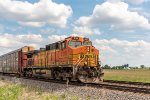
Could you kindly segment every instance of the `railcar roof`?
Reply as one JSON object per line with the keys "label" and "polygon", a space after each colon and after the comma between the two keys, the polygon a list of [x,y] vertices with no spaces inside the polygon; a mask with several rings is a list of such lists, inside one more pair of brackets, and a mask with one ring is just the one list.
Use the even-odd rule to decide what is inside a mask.
{"label": "railcar roof", "polygon": [[9,52],[5,54],[1,55],[0,56],[1,57],[5,56],[6,55],[13,54],[11,53],[17,52],[23,48],[26,47],[32,47],[30,46],[24,46],[20,48]]}

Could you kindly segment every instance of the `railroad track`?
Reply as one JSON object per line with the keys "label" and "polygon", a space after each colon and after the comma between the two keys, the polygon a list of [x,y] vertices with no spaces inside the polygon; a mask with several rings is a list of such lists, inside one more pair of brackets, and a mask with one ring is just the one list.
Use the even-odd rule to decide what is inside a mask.
{"label": "railroad track", "polygon": [[[133,82],[119,81],[112,81],[114,80],[109,81],[105,80],[104,82],[100,83],[89,83],[87,84],[83,83],[75,82],[70,81],[69,83],[65,81],[55,80],[49,80],[42,78],[34,78],[22,77],[20,78],[29,79],[41,81],[56,83],[63,84],[67,84],[68,86],[71,85],[80,86],[84,86],[98,88],[103,88],[113,90],[117,90],[121,91],[130,92],[139,93],[150,94],[150,83]],[[12,75],[11,77],[13,77]],[[139,86],[140,84],[140,88]]]}
{"label": "railroad track", "polygon": [[115,83],[122,84],[135,85],[139,85],[150,86],[150,83],[137,82],[124,81],[111,80],[104,80],[104,82]]}
{"label": "railroad track", "polygon": [[94,84],[94,86],[100,87],[113,90],[126,91],[130,92],[139,93],[150,94],[150,88],[143,87],[131,86],[126,86],[113,84],[107,83],[102,83],[100,84]]}
{"label": "railroad track", "polygon": [[[134,84],[129,83],[131,82],[128,82],[124,81],[126,82],[114,81],[107,81],[106,83],[106,81],[102,83],[91,83],[87,84],[83,83],[75,82],[70,81],[68,84],[67,83],[66,81],[54,80],[46,80],[42,78],[38,78],[39,81],[51,82],[56,83],[63,84],[71,85],[80,86],[84,86],[98,88],[104,88],[112,90],[117,90],[121,91],[130,92],[139,93],[150,94],[150,87],[149,88],[143,87],[139,87],[135,85],[148,86],[150,86],[150,85],[149,83],[139,83],[141,84],[134,82]],[[24,77],[27,79],[30,79],[37,80],[37,78],[28,78]],[[127,84],[130,86],[125,85],[121,85],[123,84]],[[134,85],[136,86],[133,86]]]}

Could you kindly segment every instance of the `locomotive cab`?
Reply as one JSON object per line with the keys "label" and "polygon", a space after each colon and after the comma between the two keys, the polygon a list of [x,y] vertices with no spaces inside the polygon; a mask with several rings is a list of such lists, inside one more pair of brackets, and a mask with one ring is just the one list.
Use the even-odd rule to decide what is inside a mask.
{"label": "locomotive cab", "polygon": [[92,44],[92,42],[87,38],[72,37],[69,41],[68,39],[68,50],[72,52],[70,52],[70,57],[72,54],[72,62],[73,60],[72,64],[74,65],[76,64],[75,62],[80,59],[83,58],[85,58],[78,64],[81,66],[85,65],[85,64],[92,67],[96,67],[99,62],[99,57],[98,59],[99,52]]}

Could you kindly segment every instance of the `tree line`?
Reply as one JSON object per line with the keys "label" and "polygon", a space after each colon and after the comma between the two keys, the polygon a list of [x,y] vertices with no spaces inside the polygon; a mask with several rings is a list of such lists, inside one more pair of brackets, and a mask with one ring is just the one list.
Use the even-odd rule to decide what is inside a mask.
{"label": "tree line", "polygon": [[137,67],[129,67],[129,64],[126,64],[118,66],[110,66],[107,64],[101,67],[104,69],[150,69],[150,67],[146,67],[145,65],[140,65],[140,67],[135,66]]}

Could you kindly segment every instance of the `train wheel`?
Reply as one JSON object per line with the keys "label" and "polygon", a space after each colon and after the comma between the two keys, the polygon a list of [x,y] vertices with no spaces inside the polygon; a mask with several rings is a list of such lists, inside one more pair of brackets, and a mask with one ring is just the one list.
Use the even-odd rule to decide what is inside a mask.
{"label": "train wheel", "polygon": [[98,83],[102,80],[100,78],[102,77],[99,77],[99,73],[98,73],[97,69],[88,67],[83,67],[85,68],[81,68],[78,70],[77,77],[78,80],[83,83]]}
{"label": "train wheel", "polygon": [[25,76],[30,77],[32,77],[33,73],[32,74],[32,70],[30,70],[26,72],[25,75]]}
{"label": "train wheel", "polygon": [[85,76],[78,76],[78,80],[83,83],[95,83],[96,78],[89,77]]}

